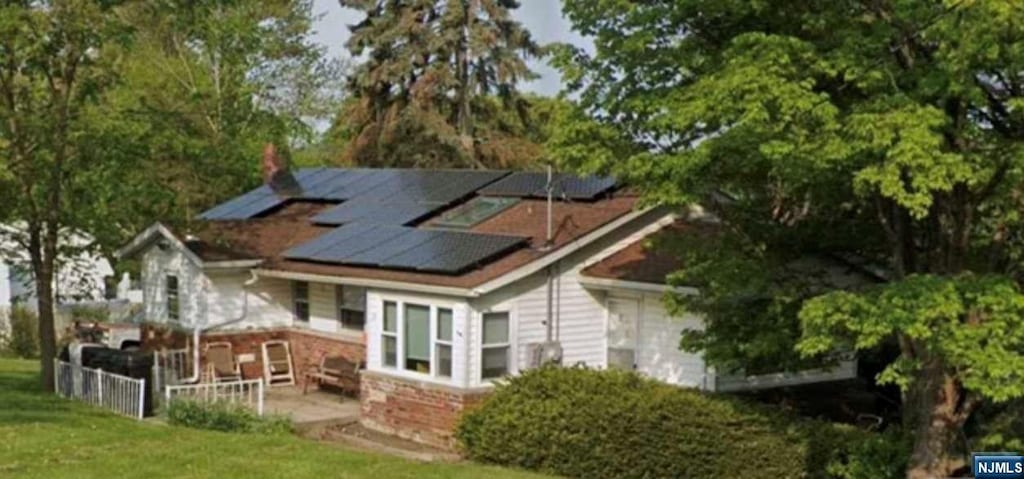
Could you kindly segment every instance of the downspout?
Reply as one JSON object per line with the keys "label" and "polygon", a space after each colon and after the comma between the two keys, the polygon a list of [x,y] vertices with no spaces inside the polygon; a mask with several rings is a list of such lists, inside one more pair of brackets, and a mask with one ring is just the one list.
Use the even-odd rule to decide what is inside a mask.
{"label": "downspout", "polygon": [[[248,301],[249,293],[247,288],[255,284],[259,279],[253,270],[250,270],[251,278],[243,283],[243,303],[241,315],[238,318],[215,325],[207,325],[203,327],[196,324],[193,329],[193,337],[192,341],[193,351],[193,373],[191,377],[182,380],[186,383],[198,383],[201,374],[199,366],[201,357],[199,345],[200,341],[201,333],[222,326],[242,321],[247,318],[248,310]],[[204,282],[204,294],[208,290],[209,284]],[[204,323],[208,323],[208,316],[204,310]]]}
{"label": "downspout", "polygon": [[[546,223],[546,236],[542,251],[546,251],[550,250],[553,244],[553,167],[549,164],[547,168],[547,182],[546,186],[547,200]],[[546,342],[550,344],[553,340],[554,304],[553,306],[554,273],[553,269],[554,265],[546,267],[546,290],[547,295],[546,327]]]}

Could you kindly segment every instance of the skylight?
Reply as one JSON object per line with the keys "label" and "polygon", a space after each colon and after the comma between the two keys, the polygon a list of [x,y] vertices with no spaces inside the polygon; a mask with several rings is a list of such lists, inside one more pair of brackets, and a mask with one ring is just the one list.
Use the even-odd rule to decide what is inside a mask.
{"label": "skylight", "polygon": [[519,198],[505,197],[478,197],[444,214],[435,225],[439,226],[455,228],[469,228],[505,210],[519,202]]}

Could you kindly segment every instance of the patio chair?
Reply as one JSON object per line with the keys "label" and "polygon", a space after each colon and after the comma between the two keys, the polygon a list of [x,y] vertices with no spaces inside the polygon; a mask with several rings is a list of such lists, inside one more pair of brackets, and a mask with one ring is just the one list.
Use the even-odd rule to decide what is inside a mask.
{"label": "patio chair", "polygon": [[360,387],[359,375],[361,370],[366,367],[364,362],[352,362],[341,356],[329,356],[325,354],[318,364],[306,371],[303,386],[303,394],[306,394],[310,383],[316,383],[318,387],[328,384],[339,388],[347,395],[354,396],[358,394]]}
{"label": "patio chair", "polygon": [[282,386],[286,385],[290,386],[295,384],[294,370],[288,341],[279,340],[271,340],[263,343],[262,348],[265,383],[269,386]]}
{"label": "patio chair", "polygon": [[213,342],[206,345],[205,352],[207,363],[207,375],[214,382],[242,381],[242,376],[240,367],[234,355],[231,343],[225,342]]}

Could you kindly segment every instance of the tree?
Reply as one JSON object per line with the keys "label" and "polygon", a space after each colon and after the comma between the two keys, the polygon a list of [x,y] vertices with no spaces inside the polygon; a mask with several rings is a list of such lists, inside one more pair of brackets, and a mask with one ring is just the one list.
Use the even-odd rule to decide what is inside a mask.
{"label": "tree", "polygon": [[390,0],[340,0],[342,6],[356,9],[367,15],[363,21],[350,27],[352,34],[347,45],[353,57],[367,56],[367,60],[349,77],[350,89],[356,99],[344,113],[352,139],[345,154],[352,163],[376,165],[491,167],[519,165],[532,158],[530,149],[508,151],[495,145],[508,139],[510,132],[494,125],[495,99],[500,101],[500,108],[524,114],[527,104],[516,92],[516,83],[534,77],[524,59],[541,54],[541,49],[522,26],[510,18],[510,11],[519,7],[515,0],[420,0],[409,2]]}
{"label": "tree", "polygon": [[125,80],[116,94],[119,109],[132,113],[134,136],[144,147],[147,166],[138,170],[137,184],[148,185],[141,202],[126,210],[135,214],[121,223],[122,234],[133,234],[155,217],[184,227],[196,213],[259,183],[259,161],[264,143],[273,142],[286,151],[317,141],[316,124],[330,117],[339,105],[344,64],[327,58],[325,49],[310,40],[313,19],[311,1],[188,1],[133,2],[120,13],[136,30],[136,40],[123,65]]}
{"label": "tree", "polygon": [[[7,2],[0,9],[0,183],[0,203],[5,204],[1,218],[18,226],[10,230],[15,244],[28,252],[39,309],[39,334],[43,388],[53,388],[53,359],[56,353],[54,322],[54,277],[62,243],[58,239],[66,230],[83,229],[103,219],[98,215],[111,200],[116,184],[108,182],[112,174],[124,169],[123,157],[116,151],[98,151],[96,137],[103,134],[102,96],[115,81],[116,52],[129,38],[126,27],[109,14],[113,2],[70,0],[47,2]],[[80,208],[87,204],[100,205],[95,208]]]}
{"label": "tree", "polygon": [[[563,46],[558,58],[569,83],[593,117],[632,141],[641,152],[624,157],[575,158],[579,168],[611,170],[642,188],[649,201],[676,204],[703,201],[724,219],[722,246],[696,263],[709,294],[692,303],[707,313],[706,332],[687,334],[686,347],[707,350],[712,363],[735,365],[758,359],[789,365],[843,348],[870,350],[889,340],[898,345],[900,355],[877,379],[902,387],[904,428],[913,435],[914,446],[907,473],[912,478],[945,477],[959,466],[957,433],[981,403],[1023,397],[1024,335],[1021,331],[1021,191],[1024,89],[1024,11],[1011,2],[906,0],[834,2],[745,1],[707,2],[695,0],[642,2],[566,0],[564,9],[577,31],[596,37],[593,56]],[[852,290],[795,287],[788,264],[806,255],[843,256],[882,271],[887,279],[876,286]],[[758,308],[747,315],[737,304]]]}

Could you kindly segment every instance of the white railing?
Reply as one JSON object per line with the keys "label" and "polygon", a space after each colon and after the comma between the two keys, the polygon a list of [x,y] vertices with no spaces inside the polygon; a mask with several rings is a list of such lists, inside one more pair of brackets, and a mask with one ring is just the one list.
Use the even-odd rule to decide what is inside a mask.
{"label": "white railing", "polygon": [[188,348],[183,349],[165,350],[154,352],[154,376],[158,378],[165,385],[175,385],[180,384],[185,379],[193,377],[193,364],[192,356]]}
{"label": "white railing", "polygon": [[144,414],[145,392],[145,380],[118,375],[61,361],[55,359],[55,391],[62,397],[79,400],[89,404],[107,409],[116,413],[141,420]]}
{"label": "white railing", "polygon": [[164,387],[164,406],[168,405],[174,400],[183,399],[206,403],[225,402],[242,405],[252,409],[262,416],[264,411],[264,385],[261,379],[250,380],[193,384],[189,385],[169,385]]}

